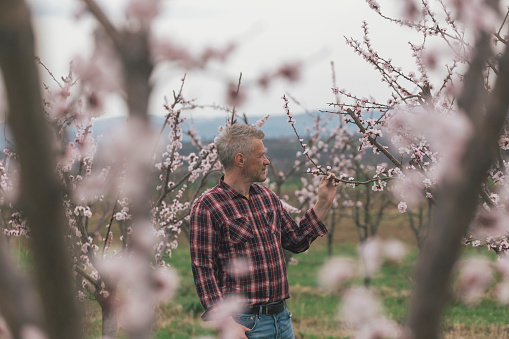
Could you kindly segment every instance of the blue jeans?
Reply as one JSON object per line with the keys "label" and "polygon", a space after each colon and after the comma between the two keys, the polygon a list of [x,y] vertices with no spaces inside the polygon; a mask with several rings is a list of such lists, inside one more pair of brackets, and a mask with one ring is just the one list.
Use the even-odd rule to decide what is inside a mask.
{"label": "blue jeans", "polygon": [[234,320],[238,323],[252,330],[245,333],[249,339],[295,339],[291,319],[292,313],[286,308],[281,312],[273,315],[257,314],[259,315],[251,314],[238,314],[233,316]]}

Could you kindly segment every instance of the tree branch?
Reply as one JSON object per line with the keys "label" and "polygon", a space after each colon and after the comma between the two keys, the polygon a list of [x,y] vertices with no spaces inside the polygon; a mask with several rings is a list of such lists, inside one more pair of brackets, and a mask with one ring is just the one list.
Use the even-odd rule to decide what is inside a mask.
{"label": "tree branch", "polygon": [[[0,1],[0,64],[4,78],[9,106],[8,119],[19,156],[21,189],[20,198],[20,206],[28,220],[31,233],[31,243],[34,256],[37,279],[43,304],[47,330],[50,338],[80,338],[82,334],[72,281],[72,273],[69,253],[64,241],[65,219],[62,197],[63,189],[55,172],[55,157],[51,150],[49,129],[46,122],[40,89],[40,81],[35,61],[34,48],[34,38],[28,6],[21,0]],[[0,293],[11,293],[1,289]]]}
{"label": "tree branch", "polygon": [[433,339],[439,337],[440,321],[445,305],[449,299],[449,286],[452,269],[461,252],[461,240],[474,216],[482,186],[487,176],[488,169],[495,162],[499,136],[509,107],[509,51],[506,49],[501,58],[499,67],[500,73],[491,96],[487,98],[484,91],[482,73],[485,62],[490,56],[490,35],[481,32],[470,67],[465,77],[464,86],[459,102],[460,107],[470,118],[475,129],[465,148],[466,150],[458,165],[461,170],[447,176],[437,194],[437,206],[418,262],[415,279],[416,285],[412,298],[411,309],[408,320],[409,327],[416,339]]}

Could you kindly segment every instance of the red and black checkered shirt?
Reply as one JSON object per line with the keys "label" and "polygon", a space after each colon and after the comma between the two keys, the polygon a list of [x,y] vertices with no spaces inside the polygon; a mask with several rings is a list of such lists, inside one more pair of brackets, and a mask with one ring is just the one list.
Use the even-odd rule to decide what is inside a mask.
{"label": "red and black checkered shirt", "polygon": [[227,296],[240,296],[251,306],[261,305],[290,298],[283,248],[295,253],[304,252],[317,237],[327,234],[327,229],[311,209],[305,213],[298,226],[283,207],[278,197],[270,190],[262,186],[254,184],[250,187],[249,199],[235,191],[221,179],[219,184],[201,196],[192,209],[190,223],[190,245],[193,275],[198,295],[205,311],[201,318],[206,320],[210,311]]}

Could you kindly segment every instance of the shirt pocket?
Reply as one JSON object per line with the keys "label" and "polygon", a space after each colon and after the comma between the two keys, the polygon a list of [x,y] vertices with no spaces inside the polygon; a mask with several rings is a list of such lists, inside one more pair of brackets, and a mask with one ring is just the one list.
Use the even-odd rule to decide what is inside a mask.
{"label": "shirt pocket", "polygon": [[237,218],[228,219],[226,223],[228,230],[229,239],[232,243],[240,245],[245,243],[249,241],[253,236],[252,228],[247,221],[245,217],[239,217]]}
{"label": "shirt pocket", "polygon": [[276,214],[273,210],[263,214],[264,221],[266,225],[271,233],[276,234],[278,231],[278,217],[277,219]]}

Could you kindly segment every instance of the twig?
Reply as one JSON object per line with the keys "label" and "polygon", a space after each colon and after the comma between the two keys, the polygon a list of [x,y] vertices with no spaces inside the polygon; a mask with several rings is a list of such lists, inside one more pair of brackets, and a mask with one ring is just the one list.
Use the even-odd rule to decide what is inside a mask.
{"label": "twig", "polygon": [[104,255],[104,252],[107,244],[110,232],[114,218],[116,210],[117,202],[119,200],[116,200],[112,213],[109,224],[108,225],[106,234],[102,250],[102,254],[101,257],[105,256]]}
{"label": "twig", "polygon": [[[236,97],[237,99],[239,94],[241,82],[242,76],[242,72],[240,72],[237,88],[236,93]],[[232,111],[232,115],[231,122],[233,125],[236,112],[236,105],[234,105]]]}
{"label": "twig", "polygon": [[[337,182],[342,182],[347,184],[358,185],[363,185],[375,182],[383,181],[387,180],[391,180],[394,179],[390,177],[376,178],[371,179],[364,181],[356,181],[338,178],[336,177],[329,178]],[[315,173],[307,172],[299,172],[302,174],[313,174]],[[327,173],[322,173],[323,175],[327,175]]]}
{"label": "twig", "polygon": [[88,281],[99,291],[102,289],[100,284],[95,280],[91,277],[83,270],[78,266],[76,264],[75,268],[75,271]]}
{"label": "twig", "polygon": [[[180,89],[178,95],[175,95],[175,91],[174,93],[173,91],[174,101],[172,104],[167,110],[173,110],[180,101],[182,97],[182,93],[184,84],[185,82],[186,74],[186,72],[181,80],[181,84]],[[162,127],[161,128],[156,145],[158,144],[164,130],[171,116],[170,112],[166,117]]]}
{"label": "twig", "polygon": [[38,58],[36,55],[35,59],[38,64],[42,66],[58,85],[62,90],[63,87],[58,81],[53,74],[41,60],[39,56]]}

